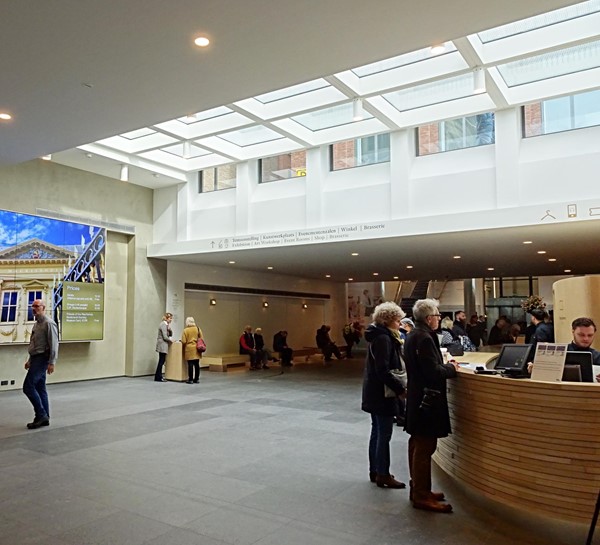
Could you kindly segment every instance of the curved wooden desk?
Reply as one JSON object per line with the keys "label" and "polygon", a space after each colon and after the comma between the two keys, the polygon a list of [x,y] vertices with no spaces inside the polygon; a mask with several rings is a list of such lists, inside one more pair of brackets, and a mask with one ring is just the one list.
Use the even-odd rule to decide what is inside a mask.
{"label": "curved wooden desk", "polygon": [[448,393],[453,431],[452,435],[439,441],[434,460],[444,471],[469,487],[494,500],[513,507],[534,511],[560,519],[589,523],[592,517],[600,484],[600,384],[582,383],[552,383],[474,374],[470,371],[460,369],[458,378],[448,381]]}

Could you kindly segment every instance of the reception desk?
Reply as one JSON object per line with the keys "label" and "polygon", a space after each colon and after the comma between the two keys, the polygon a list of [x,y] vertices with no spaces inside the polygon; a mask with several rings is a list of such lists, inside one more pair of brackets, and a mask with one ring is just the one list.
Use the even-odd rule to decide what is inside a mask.
{"label": "reception desk", "polygon": [[511,507],[540,513],[559,519],[589,523],[592,517],[600,484],[600,384],[582,383],[552,383],[474,374],[468,370],[461,369],[457,378],[448,381],[448,395],[453,431],[452,435],[439,441],[434,460],[440,468],[470,489]]}

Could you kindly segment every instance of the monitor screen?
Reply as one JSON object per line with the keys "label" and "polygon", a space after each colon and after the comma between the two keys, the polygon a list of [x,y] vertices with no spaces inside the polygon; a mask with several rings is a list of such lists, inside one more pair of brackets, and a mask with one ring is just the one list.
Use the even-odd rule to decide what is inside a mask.
{"label": "monitor screen", "polygon": [[[592,362],[592,355],[590,352],[580,351],[566,351],[565,368],[562,379],[564,381],[577,381],[577,376],[581,376],[580,382],[594,382]],[[576,369],[580,372],[575,375],[572,370]]]}
{"label": "monitor screen", "polygon": [[527,368],[527,363],[533,360],[533,355],[530,355],[532,346],[528,344],[504,344],[499,355],[494,367],[496,369],[509,369],[525,373]]}

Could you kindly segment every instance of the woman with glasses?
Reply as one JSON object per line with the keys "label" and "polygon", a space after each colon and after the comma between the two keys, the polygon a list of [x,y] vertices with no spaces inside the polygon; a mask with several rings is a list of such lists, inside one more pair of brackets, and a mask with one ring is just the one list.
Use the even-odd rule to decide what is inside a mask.
{"label": "woman with glasses", "polygon": [[457,375],[457,363],[444,364],[436,331],[439,327],[441,317],[437,301],[433,299],[417,300],[413,308],[413,316],[416,326],[408,337],[404,347],[404,354],[408,379],[408,387],[406,409],[406,430],[410,435],[408,447],[411,482],[410,498],[415,508],[444,513],[452,512],[451,504],[443,503],[444,494],[440,492],[432,492],[431,473],[431,457],[436,450],[438,438],[447,436],[451,430],[446,391],[446,380]]}

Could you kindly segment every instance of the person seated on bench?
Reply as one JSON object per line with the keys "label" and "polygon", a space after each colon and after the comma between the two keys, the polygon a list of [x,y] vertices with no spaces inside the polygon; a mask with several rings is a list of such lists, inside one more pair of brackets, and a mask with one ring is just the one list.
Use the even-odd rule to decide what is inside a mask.
{"label": "person seated on bench", "polygon": [[239,340],[240,354],[248,354],[250,358],[250,370],[256,370],[261,368],[261,355],[257,349],[256,350],[255,338],[252,332],[252,327],[248,324],[244,329],[244,330]]}
{"label": "person seated on bench", "polygon": [[267,362],[269,361],[278,362],[278,358],[274,358],[269,349],[265,348],[264,339],[262,334],[262,330],[260,327],[256,327],[254,335],[255,345],[260,354],[260,358],[262,365],[262,369],[269,369]]}
{"label": "person seated on bench", "polygon": [[318,347],[322,350],[324,357],[324,361],[328,362],[332,360],[331,355],[335,355],[338,360],[344,359],[343,358],[340,351],[336,344],[330,337],[329,332],[331,327],[327,325],[323,325],[317,330],[316,339],[316,343]]}
{"label": "person seated on bench", "polygon": [[292,348],[287,345],[287,337],[288,333],[286,330],[282,330],[274,335],[273,342],[273,350],[280,354],[281,362],[281,366],[292,366],[293,352]]}

